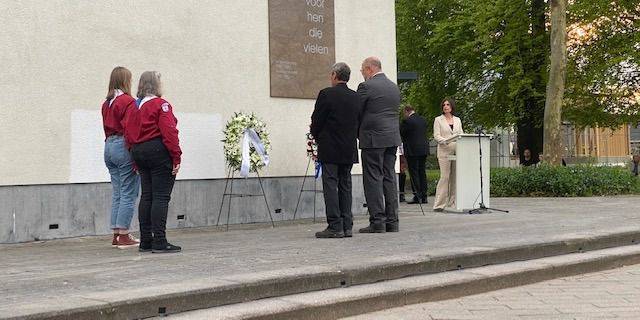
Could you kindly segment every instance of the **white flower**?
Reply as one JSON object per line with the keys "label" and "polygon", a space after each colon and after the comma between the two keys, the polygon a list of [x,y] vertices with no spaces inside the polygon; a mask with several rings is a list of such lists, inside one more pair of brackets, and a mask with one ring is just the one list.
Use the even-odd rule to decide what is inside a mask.
{"label": "white flower", "polygon": [[307,132],[306,137],[307,139],[306,143],[307,147],[306,148],[307,156],[313,160],[316,160],[318,152],[317,153],[318,147],[317,143],[315,140],[312,134]]}

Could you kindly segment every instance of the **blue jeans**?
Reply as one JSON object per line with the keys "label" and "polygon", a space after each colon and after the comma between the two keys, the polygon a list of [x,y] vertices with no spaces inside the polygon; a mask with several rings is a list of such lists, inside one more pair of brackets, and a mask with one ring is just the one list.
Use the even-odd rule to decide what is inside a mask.
{"label": "blue jeans", "polygon": [[111,176],[111,182],[113,190],[112,199],[111,221],[110,223],[111,229],[129,229],[134,212],[134,208],[135,202],[138,196],[140,180],[138,176],[133,169],[133,161],[130,153],[126,148],[123,136],[114,135],[107,138],[105,143],[104,160]]}

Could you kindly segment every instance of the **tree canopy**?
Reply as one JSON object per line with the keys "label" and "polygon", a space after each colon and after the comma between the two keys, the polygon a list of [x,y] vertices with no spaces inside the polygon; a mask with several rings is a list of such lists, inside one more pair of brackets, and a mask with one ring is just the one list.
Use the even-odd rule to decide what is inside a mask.
{"label": "tree canopy", "polygon": [[617,0],[613,1],[591,0],[579,0],[570,5],[568,15],[569,21],[568,25],[569,41],[567,82],[565,104],[563,112],[566,119],[579,125],[616,127],[625,123],[637,123],[640,119],[640,3],[636,0]]}
{"label": "tree canopy", "polygon": [[[405,90],[405,98],[423,114],[430,117],[440,113],[440,101],[447,96],[456,98],[458,112],[468,126],[481,125],[485,127],[515,126],[540,140],[550,51],[548,42],[549,6],[545,0],[514,1],[510,0],[396,0],[398,64],[401,71],[418,71],[420,77]],[[569,0],[568,17],[569,48],[563,118],[579,126],[614,126],[640,121],[640,4],[635,0]]]}

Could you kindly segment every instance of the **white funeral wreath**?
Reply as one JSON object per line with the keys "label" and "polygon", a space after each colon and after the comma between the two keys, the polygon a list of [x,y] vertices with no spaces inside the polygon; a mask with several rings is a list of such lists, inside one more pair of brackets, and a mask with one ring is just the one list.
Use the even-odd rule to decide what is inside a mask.
{"label": "white funeral wreath", "polygon": [[[225,137],[223,141],[224,145],[224,152],[226,161],[229,167],[234,170],[240,170],[242,162],[242,140],[246,129],[253,129],[257,134],[262,143],[267,154],[271,149],[268,131],[266,128],[266,124],[253,113],[249,114],[241,112],[237,112],[227,123],[223,132]],[[255,172],[265,166],[263,159],[253,146],[250,147],[250,171]]]}

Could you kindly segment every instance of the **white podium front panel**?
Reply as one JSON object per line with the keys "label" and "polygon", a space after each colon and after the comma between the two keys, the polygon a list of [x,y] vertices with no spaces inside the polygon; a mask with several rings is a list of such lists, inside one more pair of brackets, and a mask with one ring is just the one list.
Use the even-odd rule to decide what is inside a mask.
{"label": "white podium front panel", "polygon": [[[463,134],[456,137],[456,154],[455,158],[456,182],[456,206],[455,210],[462,212],[479,208],[482,201],[486,207],[490,207],[490,135]],[[482,157],[482,175],[483,199],[481,202],[481,183],[480,160]]]}

